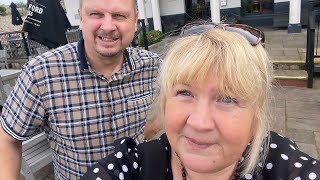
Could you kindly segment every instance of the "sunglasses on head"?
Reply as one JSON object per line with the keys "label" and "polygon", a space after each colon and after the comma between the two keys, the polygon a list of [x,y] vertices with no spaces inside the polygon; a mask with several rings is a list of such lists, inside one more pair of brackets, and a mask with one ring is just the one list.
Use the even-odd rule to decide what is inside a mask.
{"label": "sunglasses on head", "polygon": [[256,46],[256,45],[260,44],[264,47],[265,37],[265,36],[263,32],[253,27],[241,24],[216,24],[212,22],[204,21],[198,21],[200,22],[195,22],[189,23],[182,27],[181,31],[180,36],[186,36],[194,34],[199,34],[207,31],[214,28],[219,28],[232,32],[236,32],[240,34],[246,38],[252,46]]}

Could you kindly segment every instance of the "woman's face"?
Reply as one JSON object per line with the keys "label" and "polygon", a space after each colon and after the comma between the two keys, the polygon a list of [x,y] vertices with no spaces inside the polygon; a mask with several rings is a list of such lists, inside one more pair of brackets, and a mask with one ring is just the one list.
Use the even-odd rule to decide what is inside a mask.
{"label": "woman's face", "polygon": [[247,145],[251,139],[254,126],[254,108],[239,98],[232,95],[225,97],[219,96],[217,79],[212,77],[207,77],[205,83],[197,85],[195,81],[188,84],[175,84],[166,101],[165,108],[165,126],[167,135],[173,151],[177,153],[186,169],[196,172],[207,173],[218,173],[222,171],[227,167],[237,162],[240,158]]}

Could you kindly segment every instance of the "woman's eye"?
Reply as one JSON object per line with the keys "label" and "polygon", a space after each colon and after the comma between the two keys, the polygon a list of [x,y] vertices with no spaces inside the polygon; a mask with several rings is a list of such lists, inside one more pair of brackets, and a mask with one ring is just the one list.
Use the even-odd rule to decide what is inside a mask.
{"label": "woman's eye", "polygon": [[222,97],[218,99],[218,102],[220,102],[228,104],[234,103],[237,104],[238,102],[239,101],[235,98],[228,96],[224,97]]}
{"label": "woman's eye", "polygon": [[178,90],[177,93],[177,95],[188,96],[193,96],[191,92],[187,90]]}

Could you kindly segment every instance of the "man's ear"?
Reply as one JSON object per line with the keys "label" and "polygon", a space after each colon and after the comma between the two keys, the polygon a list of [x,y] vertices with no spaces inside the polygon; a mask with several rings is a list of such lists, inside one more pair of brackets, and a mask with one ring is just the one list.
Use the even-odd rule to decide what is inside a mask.
{"label": "man's ear", "polygon": [[138,19],[139,12],[137,10],[136,14],[135,23],[135,33],[137,31]]}

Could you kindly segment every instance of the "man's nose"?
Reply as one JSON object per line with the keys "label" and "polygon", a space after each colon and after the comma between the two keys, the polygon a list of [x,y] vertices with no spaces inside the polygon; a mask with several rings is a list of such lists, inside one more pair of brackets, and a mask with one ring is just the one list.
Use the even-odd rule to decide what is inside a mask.
{"label": "man's nose", "polygon": [[105,31],[114,31],[116,29],[116,25],[114,19],[113,20],[112,15],[104,15],[106,16],[102,19],[101,26],[100,28]]}

